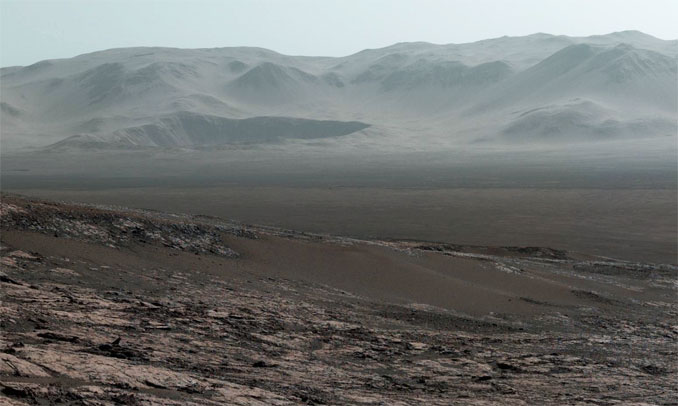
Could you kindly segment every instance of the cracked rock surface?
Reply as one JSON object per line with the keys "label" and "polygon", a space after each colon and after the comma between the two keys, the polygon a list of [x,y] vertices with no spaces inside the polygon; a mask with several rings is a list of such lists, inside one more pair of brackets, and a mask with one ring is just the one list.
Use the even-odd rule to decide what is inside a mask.
{"label": "cracked rock surface", "polygon": [[675,294],[677,269],[674,265],[628,263],[545,248],[523,247],[479,247],[411,242],[363,241],[227,223],[222,220],[29,200],[14,196],[1,196],[0,405],[58,404],[63,405],[272,405],[329,404],[383,405],[674,404],[678,396],[678,308]]}

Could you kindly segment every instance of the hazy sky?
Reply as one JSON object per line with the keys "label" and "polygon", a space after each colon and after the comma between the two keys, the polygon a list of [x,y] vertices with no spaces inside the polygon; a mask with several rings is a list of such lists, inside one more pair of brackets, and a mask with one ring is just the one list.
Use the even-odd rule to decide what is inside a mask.
{"label": "hazy sky", "polygon": [[353,53],[366,48],[377,48],[404,41],[424,41],[436,43],[461,43],[507,35],[525,35],[537,32],[583,36],[632,29],[639,30],[664,39],[678,39],[678,0],[382,0],[225,0],[219,1],[133,0],[0,0],[0,66],[25,65],[44,59],[69,57],[88,52],[117,47],[140,46],[164,46],[188,48],[238,46],[260,46],[286,54],[339,56]]}

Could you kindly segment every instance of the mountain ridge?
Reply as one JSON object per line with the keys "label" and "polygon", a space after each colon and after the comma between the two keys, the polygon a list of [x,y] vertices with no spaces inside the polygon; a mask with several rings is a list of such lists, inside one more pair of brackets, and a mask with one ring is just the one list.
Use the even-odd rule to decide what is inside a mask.
{"label": "mountain ridge", "polygon": [[[501,139],[512,119],[509,110],[527,110],[553,106],[568,109],[576,99],[588,100],[625,121],[651,123],[637,137],[665,136],[666,124],[677,116],[675,79],[678,41],[665,41],[633,30],[604,35],[571,37],[540,33],[522,37],[503,37],[461,44],[400,43],[377,49],[367,49],[344,57],[292,56],[256,47],[237,47],[186,49],[159,47],[118,48],[79,55],[74,58],[47,60],[24,67],[6,67],[0,72],[3,149],[16,150],[45,147],[84,132],[95,139],[114,141],[115,131],[151,125],[161,117],[184,111],[224,119],[242,119],[270,116],[342,122],[360,122],[378,129],[385,136],[371,142],[389,143],[388,128],[426,129],[426,133],[444,136],[450,147],[479,139]],[[527,133],[525,139],[548,142],[550,138]],[[601,126],[606,120],[602,117],[589,121]],[[563,112],[563,117],[577,116],[575,112]],[[586,142],[587,137],[564,137]],[[462,136],[462,129],[473,138]]]}

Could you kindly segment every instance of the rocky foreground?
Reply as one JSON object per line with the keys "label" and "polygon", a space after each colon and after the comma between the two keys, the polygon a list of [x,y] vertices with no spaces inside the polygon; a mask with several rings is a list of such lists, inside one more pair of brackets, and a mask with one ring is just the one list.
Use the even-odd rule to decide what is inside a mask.
{"label": "rocky foreground", "polygon": [[[409,405],[638,404],[678,404],[678,306],[675,295],[677,268],[671,265],[637,264],[589,257],[543,248],[489,248],[403,242],[361,241],[234,224],[219,219],[63,204],[3,195],[1,207],[0,404],[129,405],[283,405],[304,404]],[[241,241],[258,248],[259,241],[312,244],[321,256],[324,250],[341,245],[350,257],[352,247],[375,246],[404,258],[423,258],[433,261],[463,261],[497,275],[556,286],[568,293],[551,302],[537,293],[524,297],[517,286],[515,297],[499,291],[496,311],[478,314],[400,300],[379,300],[304,278],[280,277],[249,265],[248,257],[257,255],[237,249]]]}

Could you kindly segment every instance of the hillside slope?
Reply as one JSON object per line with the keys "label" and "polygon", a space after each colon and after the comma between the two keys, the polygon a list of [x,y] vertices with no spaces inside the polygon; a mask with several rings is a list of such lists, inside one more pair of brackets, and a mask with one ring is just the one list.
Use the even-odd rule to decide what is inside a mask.
{"label": "hillside slope", "polygon": [[[5,150],[44,147],[76,135],[81,139],[96,140],[99,146],[137,145],[137,141],[120,143],[127,133],[154,132],[164,139],[176,139],[175,125],[163,124],[173,116],[192,115],[224,120],[266,117],[344,122],[362,122],[384,136],[365,143],[395,144],[407,149],[403,140],[393,140],[392,133],[443,135],[448,146],[464,144],[480,139],[505,141],[506,128],[538,129],[520,137],[534,142],[569,141],[583,142],[602,132],[610,137],[659,137],[674,130],[677,116],[676,61],[678,42],[657,39],[642,33],[630,31],[601,36],[571,37],[537,34],[524,37],[504,37],[467,44],[436,45],[425,43],[404,43],[338,58],[289,56],[258,48],[175,49],[167,48],[132,48],[105,50],[68,59],[42,61],[27,67],[10,67],[0,70],[2,143]],[[548,130],[562,119],[533,114],[530,125],[514,125],[512,113],[519,110],[560,109],[567,118],[579,114],[577,109],[568,111],[580,98],[597,106],[585,114],[594,115],[601,110],[608,112],[602,116],[571,119],[580,123],[563,129],[564,137]],[[192,146],[191,142],[161,143],[157,146]],[[286,137],[301,139],[327,136],[321,132],[314,136],[304,135]],[[197,138],[212,137],[207,133],[191,135]]]}

